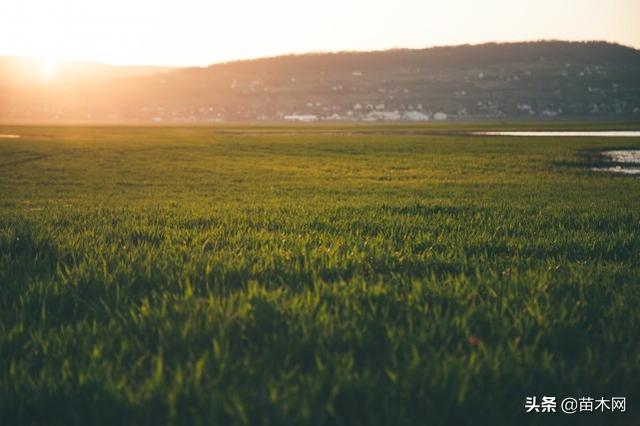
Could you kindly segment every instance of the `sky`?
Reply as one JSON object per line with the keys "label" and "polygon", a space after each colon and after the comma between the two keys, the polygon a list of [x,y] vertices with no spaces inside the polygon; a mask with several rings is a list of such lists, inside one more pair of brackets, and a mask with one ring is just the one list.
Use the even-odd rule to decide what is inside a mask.
{"label": "sky", "polygon": [[315,1],[293,0],[56,0],[1,0],[0,5],[0,54],[120,64],[188,66],[292,53],[351,50],[376,50],[401,47],[413,48],[493,41],[515,41],[544,39],[605,40],[640,48],[640,0],[331,0]]}

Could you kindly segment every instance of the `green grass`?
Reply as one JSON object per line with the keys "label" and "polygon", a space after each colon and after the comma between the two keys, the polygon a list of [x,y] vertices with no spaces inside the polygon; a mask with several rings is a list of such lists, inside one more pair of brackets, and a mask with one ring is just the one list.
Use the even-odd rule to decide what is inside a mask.
{"label": "green grass", "polygon": [[[602,148],[640,148],[640,138],[507,138],[411,134],[411,128],[270,128],[1,127],[0,133],[20,133],[21,139],[0,139],[0,424],[87,424],[467,425],[569,424],[638,424],[640,389],[640,179],[591,172],[588,167]],[[627,414],[525,415],[525,396],[627,396]]]}

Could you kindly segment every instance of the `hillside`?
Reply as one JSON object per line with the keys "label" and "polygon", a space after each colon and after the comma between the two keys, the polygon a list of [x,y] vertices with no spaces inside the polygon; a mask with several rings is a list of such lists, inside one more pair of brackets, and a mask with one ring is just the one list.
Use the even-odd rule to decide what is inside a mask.
{"label": "hillside", "polygon": [[609,117],[640,118],[640,51],[631,48],[603,42],[584,43],[551,41],[547,42],[470,45],[411,50],[403,49],[374,52],[354,52],[294,55],[218,64],[203,68],[190,68],[105,79],[60,79],[45,85],[20,86],[4,84],[0,94],[0,120],[79,120],[183,122],[252,121],[312,121],[345,120],[353,121],[509,118],[580,117]]}

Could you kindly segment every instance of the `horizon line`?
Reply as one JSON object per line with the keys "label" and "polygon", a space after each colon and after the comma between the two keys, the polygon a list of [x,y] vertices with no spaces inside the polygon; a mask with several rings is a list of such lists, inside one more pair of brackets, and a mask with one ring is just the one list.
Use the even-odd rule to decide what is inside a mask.
{"label": "horizon line", "polygon": [[[54,57],[59,63],[70,63],[119,67],[145,67],[181,69],[196,68],[206,68],[218,65],[249,61],[296,56],[351,53],[371,53],[406,50],[425,50],[441,48],[470,47],[476,47],[495,44],[507,44],[558,42],[571,43],[607,43],[640,51],[640,47],[616,41],[601,39],[575,39],[543,38],[541,39],[527,39],[503,41],[487,41],[475,43],[441,44],[418,47],[394,47],[362,50],[356,49],[331,50],[292,51],[285,53],[275,53],[271,55],[242,57],[199,64],[176,64],[142,63],[125,63],[76,58]],[[44,56],[14,54],[0,52],[0,58],[13,58],[36,61],[42,60]]]}

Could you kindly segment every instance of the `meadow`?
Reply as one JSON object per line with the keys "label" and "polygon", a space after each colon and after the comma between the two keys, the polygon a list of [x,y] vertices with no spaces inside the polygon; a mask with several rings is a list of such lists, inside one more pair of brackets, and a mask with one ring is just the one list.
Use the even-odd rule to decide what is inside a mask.
{"label": "meadow", "polygon": [[[640,148],[640,138],[530,138],[463,135],[457,126],[126,127],[4,126],[0,134],[19,134],[21,139],[0,139],[0,425],[176,424],[215,425],[405,425],[638,424],[640,419],[640,179],[590,171],[601,150]],[[525,396],[627,396],[626,413],[524,413]]]}

